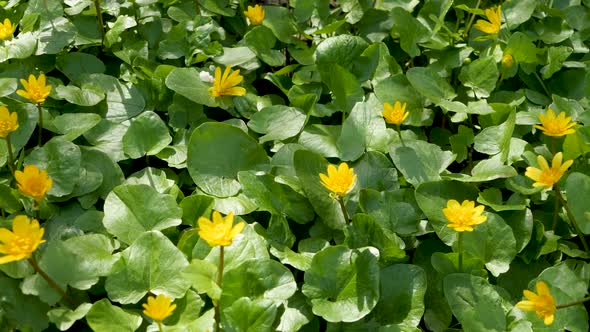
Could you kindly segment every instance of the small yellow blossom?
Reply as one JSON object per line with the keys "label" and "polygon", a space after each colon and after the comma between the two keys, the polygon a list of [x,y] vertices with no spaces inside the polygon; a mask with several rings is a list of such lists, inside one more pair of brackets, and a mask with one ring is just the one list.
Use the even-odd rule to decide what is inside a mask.
{"label": "small yellow blossom", "polygon": [[37,201],[41,201],[52,186],[52,179],[47,175],[47,171],[45,170],[40,171],[35,165],[26,165],[23,171],[16,171],[14,175],[17,181],[17,186],[20,192],[25,195],[31,197]]}
{"label": "small yellow blossom", "polygon": [[329,190],[338,196],[341,197],[345,196],[353,187],[356,181],[357,177],[354,173],[354,169],[349,167],[347,163],[343,162],[336,168],[333,164],[328,165],[327,170],[327,175],[320,173],[319,176],[321,180],[321,184]]}
{"label": "small yellow blossom", "polygon": [[247,11],[244,11],[244,15],[249,19],[251,25],[258,25],[262,24],[263,21],[265,16],[265,12],[262,6],[257,4],[253,8],[252,6],[248,6]]}
{"label": "small yellow blossom", "polygon": [[482,20],[478,20],[473,27],[487,34],[495,34],[499,33],[501,26],[501,5],[496,7],[492,7],[485,10],[485,15],[488,21]]}
{"label": "small yellow blossom", "polygon": [[549,167],[547,160],[541,155],[537,156],[537,162],[541,169],[530,166],[526,168],[525,175],[535,181],[536,181],[532,186],[543,186],[547,189],[552,188],[554,184],[558,182],[568,168],[573,164],[573,160],[568,160],[562,164],[563,154],[559,151],[553,158],[551,167]]}
{"label": "small yellow blossom", "polygon": [[246,94],[246,89],[242,87],[236,87],[243,80],[243,76],[239,75],[239,70],[231,72],[231,66],[227,66],[222,76],[220,67],[215,68],[215,78],[213,83],[213,87],[209,88],[209,94],[214,97],[224,96],[225,95],[242,96]]}
{"label": "small yellow blossom", "polygon": [[218,211],[213,211],[212,217],[212,221],[209,219],[201,216],[198,220],[199,231],[198,232],[199,236],[208,243],[210,247],[221,246],[228,246],[232,244],[233,238],[243,230],[245,226],[245,222],[240,222],[235,225],[233,225],[234,214],[230,212],[224,219]]}
{"label": "small yellow blossom", "polygon": [[576,124],[576,122],[570,122],[571,117],[566,117],[566,113],[562,112],[561,111],[557,117],[553,109],[549,108],[545,114],[539,114],[539,120],[541,121],[541,125],[535,125],[534,127],[543,131],[544,134],[548,136],[558,137],[570,134],[576,132],[573,128]]}
{"label": "small yellow blossom", "polygon": [[148,297],[147,302],[142,304],[144,309],[143,313],[155,321],[160,322],[162,321],[171,315],[176,307],[176,304],[172,304],[172,299],[167,296],[159,293],[156,297],[150,296]]}
{"label": "small yellow blossom", "polygon": [[6,40],[11,39],[16,28],[16,24],[12,24],[10,20],[7,18],[5,18],[4,22],[0,24],[0,40]]}
{"label": "small yellow blossom", "polygon": [[0,264],[2,264],[29,258],[34,251],[39,247],[39,245],[45,242],[43,239],[44,229],[40,227],[38,222],[36,219],[30,220],[27,216],[19,215],[14,218],[12,222],[12,232],[5,228],[0,228],[0,254],[5,255],[0,257]]}
{"label": "small yellow blossom", "polygon": [[382,114],[386,122],[390,124],[400,125],[409,115],[409,112],[406,112],[407,103],[402,104],[398,101],[396,101],[393,106],[388,103],[384,103],[383,108]]}
{"label": "small yellow blossom", "polygon": [[46,85],[46,78],[44,74],[40,74],[38,78],[33,75],[29,75],[28,81],[21,79],[20,81],[24,88],[24,90],[17,90],[17,94],[25,98],[30,100],[32,103],[37,104],[43,103],[49,94],[50,94],[52,87],[51,85]]}
{"label": "small yellow blossom", "polygon": [[18,116],[16,112],[10,113],[6,106],[0,106],[0,138],[5,138],[12,132],[16,131],[19,127],[18,120]]}
{"label": "small yellow blossom", "polygon": [[510,54],[504,54],[501,60],[501,64],[503,69],[510,69],[514,64],[514,59],[512,55]]}
{"label": "small yellow blossom", "polygon": [[447,203],[447,207],[442,209],[443,213],[448,221],[447,227],[453,228],[455,231],[460,232],[468,231],[469,232],[473,231],[475,225],[481,224],[487,220],[487,217],[482,215],[484,208],[483,204],[476,207],[474,201],[464,200],[461,205],[457,200],[449,200]]}
{"label": "small yellow blossom", "polygon": [[555,301],[546,283],[542,281],[536,281],[536,288],[537,294],[528,290],[524,290],[523,293],[526,299],[517,303],[516,307],[524,311],[535,311],[538,317],[544,320],[544,325],[551,325],[554,320],[554,316],[556,309]]}

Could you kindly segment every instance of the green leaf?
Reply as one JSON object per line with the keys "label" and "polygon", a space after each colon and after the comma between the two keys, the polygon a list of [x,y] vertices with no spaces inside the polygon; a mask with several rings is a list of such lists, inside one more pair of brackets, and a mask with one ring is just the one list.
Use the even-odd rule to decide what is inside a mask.
{"label": "green leaf", "polygon": [[85,317],[88,312],[91,308],[93,304],[87,303],[83,303],[74,310],[67,308],[57,308],[50,310],[47,314],[49,320],[57,326],[59,330],[64,331],[68,330],[75,322]]}
{"label": "green leaf", "polygon": [[56,60],[56,67],[70,80],[78,85],[85,82],[84,78],[86,74],[96,74],[94,73],[102,74],[105,72],[106,68],[103,62],[95,56],[91,54],[79,52],[74,52],[70,53],[67,53],[62,56],[59,56]]}
{"label": "green leaf", "polygon": [[0,310],[2,313],[2,323],[8,323],[9,328],[12,326],[22,331],[28,331],[39,332],[44,331],[50,326],[47,317],[47,313],[50,308],[47,304],[40,301],[37,297],[23,294],[20,289],[18,281],[1,275],[0,278],[0,289],[2,289],[2,296],[0,299]]}
{"label": "green leaf", "polygon": [[422,23],[415,18],[407,11],[401,8],[397,7],[390,12],[394,23],[391,33],[393,38],[399,37],[401,41],[401,48],[412,57],[418,57],[421,53],[417,44],[426,41],[429,33]]}
{"label": "green leaf", "polygon": [[189,143],[187,164],[190,175],[199,188],[209,194],[221,197],[235,196],[241,187],[237,179],[238,171],[254,170],[264,168],[269,160],[263,148],[251,137],[238,128],[224,123],[205,123],[194,130]]}
{"label": "green leaf", "polygon": [[248,123],[248,126],[257,133],[266,134],[258,139],[260,143],[264,143],[268,141],[278,140],[281,141],[297,135],[303,128],[306,118],[306,114],[300,109],[293,107],[289,107],[282,105],[275,105],[266,107],[253,115]]}
{"label": "green leaf", "polygon": [[307,149],[313,152],[328,158],[340,156],[340,152],[337,146],[337,140],[340,135],[341,130],[341,126],[337,126],[314,124],[307,126],[300,135],[299,138],[298,143]]}
{"label": "green leaf", "polygon": [[432,122],[433,117],[432,112],[424,108],[424,98],[410,83],[404,74],[398,74],[384,79],[375,84],[374,89],[375,94],[382,103],[386,102],[392,105],[398,100],[401,104],[406,103],[406,109],[409,113],[408,118],[403,122],[406,124],[416,126],[422,126]]}
{"label": "green leaf", "polygon": [[212,211],[212,207],[215,200],[211,197],[203,195],[192,195],[184,198],[179,204],[183,211],[182,217],[183,223],[188,225],[195,226],[197,221],[199,217],[204,216],[210,216]]}
{"label": "green leaf", "polygon": [[64,114],[58,116],[53,119],[53,124],[56,128],[59,133],[64,135],[64,140],[72,141],[89,130],[95,126],[100,122],[101,118],[99,115],[91,113],[70,113]]}
{"label": "green leaf", "polygon": [[427,283],[425,271],[418,266],[407,264],[395,264],[380,270],[381,290],[381,296],[379,301],[373,312],[375,318],[381,325],[396,324],[417,327],[424,313],[424,298]]}
{"label": "green leaf", "polygon": [[244,42],[260,59],[269,65],[274,67],[284,65],[286,58],[282,51],[271,49],[275,46],[276,40],[271,30],[263,26],[254,26],[244,37]]}
{"label": "green leaf", "polygon": [[125,153],[131,158],[136,159],[146,155],[148,156],[156,154],[173,141],[169,133],[167,126],[156,113],[147,110],[132,120],[130,125],[127,131],[123,137],[123,148]]}
{"label": "green leaf", "polygon": [[440,180],[440,174],[455,160],[455,155],[448,151],[443,151],[439,146],[420,140],[411,140],[409,141],[404,141],[404,146],[398,143],[391,145],[389,153],[394,163],[404,176],[407,181],[415,186],[423,182]]}
{"label": "green leaf", "polygon": [[54,181],[48,194],[59,197],[70,194],[80,179],[81,157],[81,152],[78,146],[60,137],[54,137],[42,147],[34,150],[25,158],[24,164],[34,164],[41,170],[46,170],[49,177]]}
{"label": "green leaf", "polygon": [[369,247],[351,250],[344,246],[333,246],[322,250],[314,256],[311,268],[305,272],[302,293],[311,301],[313,313],[330,322],[354,322],[366,316],[375,306],[379,298],[379,273],[377,251],[373,248]]}
{"label": "green leaf", "polygon": [[324,40],[318,45],[314,54],[316,64],[321,67],[322,66],[330,64],[337,64],[346,70],[350,71],[352,68],[353,61],[359,57],[368,46],[367,42],[361,37],[344,34],[337,36],[328,38]]}
{"label": "green leaf", "polygon": [[575,172],[568,176],[565,187],[568,205],[582,233],[586,234],[590,234],[590,209],[588,209],[588,202],[590,198],[590,177],[581,173]]}
{"label": "green leaf", "polygon": [[214,97],[209,94],[208,90],[211,86],[201,81],[198,71],[194,68],[176,68],[170,72],[166,79],[166,86],[170,89],[196,103],[212,107],[218,106]]}
{"label": "green leaf", "polygon": [[326,66],[321,66],[318,68],[323,81],[333,93],[334,99],[334,104],[346,113],[350,112],[356,103],[362,101],[364,97],[364,92],[360,85],[357,78],[352,73],[336,63],[332,63]]}
{"label": "green leaf", "polygon": [[341,160],[348,161],[357,159],[367,150],[385,150],[389,140],[389,135],[388,135],[383,117],[378,110],[376,98],[371,102],[360,102],[355,105],[343,124],[341,134],[337,142],[338,147],[341,152]]}
{"label": "green leaf", "polygon": [[105,287],[110,299],[124,304],[137,303],[149,292],[164,293],[174,298],[182,297],[190,286],[190,282],[180,276],[179,272],[189,265],[184,255],[176,248],[172,242],[158,231],[150,231],[140,235],[133,244],[121,253],[121,257],[114,267],[112,272],[106,279]]}
{"label": "green leaf", "polygon": [[442,77],[431,69],[426,67],[413,67],[408,70],[406,74],[407,79],[408,79],[413,87],[421,94],[435,103],[445,100],[451,100],[457,96],[452,86]]}
{"label": "green leaf", "polygon": [[402,240],[393,233],[383,227],[379,224],[375,222],[374,218],[367,214],[362,214],[358,213],[353,216],[352,225],[348,227],[348,232],[346,236],[346,242],[350,249],[359,248],[368,246],[372,246],[378,249],[380,254],[379,257],[384,264],[403,261],[406,257],[405,251],[402,249],[404,245]]}
{"label": "green leaf", "polygon": [[261,299],[259,300],[251,300],[250,298],[244,297],[236,301],[230,306],[222,310],[222,325],[223,331],[232,332],[247,332],[270,331],[277,313],[277,306],[273,301]]}
{"label": "green leaf", "polygon": [[387,231],[402,235],[408,235],[417,233],[421,216],[421,212],[415,200],[413,190],[402,189],[380,192],[368,189],[364,189],[360,191],[359,203],[362,210],[373,217],[377,223]]}
{"label": "green leaf", "polygon": [[480,57],[469,64],[462,67],[459,76],[459,78],[464,85],[472,89],[476,98],[487,98],[496,87],[496,83],[499,77],[499,73],[497,67],[494,57],[490,56],[486,57]]}
{"label": "green leaf", "polygon": [[307,302],[305,297],[301,292],[297,292],[284,303],[284,312],[281,316],[280,322],[277,328],[278,331],[287,332],[293,332],[298,331],[305,325],[311,321],[314,317],[310,306]]}
{"label": "green leaf", "polygon": [[512,110],[509,115],[506,121],[497,126],[491,126],[484,129],[474,137],[474,148],[476,151],[490,155],[501,154],[501,161],[506,163],[510,150],[510,140],[515,127],[516,114],[514,110]]}
{"label": "green leaf", "polygon": [[290,15],[289,9],[279,6],[264,6],[265,13],[265,17],[262,24],[270,29],[279,40],[284,43],[293,43],[298,30]]}
{"label": "green leaf", "polygon": [[[512,55],[516,63],[537,63],[537,49],[533,42],[531,41],[529,37],[521,32],[515,32],[510,38],[504,53]],[[525,3],[532,0],[527,0],[522,2],[514,1],[512,2],[516,3]]]}
{"label": "green leaf", "polygon": [[86,315],[86,320],[89,326],[95,331],[111,331],[132,332],[138,329],[143,319],[138,313],[131,313],[111,304],[110,300],[104,298],[99,301],[94,303]]}
{"label": "green leaf", "polygon": [[193,259],[190,263],[191,264],[180,273],[182,277],[190,282],[192,287],[200,293],[206,293],[211,299],[218,300],[221,296],[222,289],[217,285],[217,275],[218,269],[216,264],[206,261],[197,259]]}
{"label": "green leaf", "polygon": [[444,293],[455,316],[465,330],[477,332],[478,331],[506,331],[506,317],[508,305],[506,300],[499,294],[497,290],[484,279],[480,277],[460,273],[447,275],[444,280]]}
{"label": "green leaf", "polygon": [[106,47],[110,48],[114,44],[120,41],[120,37],[122,33],[126,30],[136,26],[137,24],[136,20],[132,17],[125,15],[121,15],[117,17],[115,22],[105,34],[104,43]]}
{"label": "green leaf", "polygon": [[313,208],[307,199],[293,190],[289,187],[283,184],[278,183],[276,179],[267,174],[263,175],[257,175],[251,172],[240,172],[238,177],[244,192],[248,197],[252,198],[260,210],[265,210],[275,214],[285,215],[297,222],[303,224],[312,220],[314,216]]}
{"label": "green leaf", "polygon": [[506,0],[502,5],[502,11],[506,21],[507,26],[512,30],[517,27],[521,24],[529,20],[534,12],[536,7],[539,4],[534,0]]}
{"label": "green leaf", "polygon": [[151,187],[147,185],[121,185],[114,188],[105,200],[104,207],[105,214],[103,223],[108,231],[122,241],[129,244],[146,232],[153,230],[160,230],[179,225],[181,222],[182,211],[172,196],[159,193]]}
{"label": "green leaf", "polygon": [[328,163],[325,159],[312,152],[304,150],[297,150],[294,155],[294,166],[298,177],[301,182],[302,187],[306,195],[317,214],[322,218],[323,222],[330,227],[336,229],[343,229],[345,224],[344,218],[339,203],[334,199],[330,197],[330,192],[321,184],[319,174],[322,173],[326,174]]}
{"label": "green leaf", "polygon": [[547,65],[541,68],[542,79],[547,79],[551,77],[555,73],[559,71],[562,67],[564,63],[573,51],[572,47],[562,46],[557,47],[550,47],[547,54]]}
{"label": "green leaf", "polygon": [[91,84],[84,84],[81,89],[73,85],[64,86],[62,85],[57,86],[56,91],[58,97],[65,99],[70,103],[82,106],[93,106],[97,104],[105,98],[105,93],[101,88]]}
{"label": "green leaf", "polygon": [[9,95],[13,93],[17,90],[17,86],[18,86],[16,78],[0,78],[0,97],[4,97]]}
{"label": "green leaf", "polygon": [[246,297],[252,300],[266,299],[274,302],[278,305],[290,298],[295,292],[297,288],[293,275],[287,267],[276,261],[268,259],[264,260],[263,259],[245,261],[236,267],[224,273],[223,278],[223,291],[221,295],[221,301],[222,307],[227,307],[241,298]]}

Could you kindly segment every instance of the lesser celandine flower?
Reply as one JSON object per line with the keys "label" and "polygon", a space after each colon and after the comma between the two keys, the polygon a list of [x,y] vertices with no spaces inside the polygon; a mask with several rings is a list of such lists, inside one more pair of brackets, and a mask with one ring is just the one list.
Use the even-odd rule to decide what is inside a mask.
{"label": "lesser celandine flower", "polygon": [[539,120],[541,121],[541,125],[536,125],[533,127],[540,129],[545,135],[549,136],[558,137],[570,134],[576,132],[573,128],[576,124],[576,122],[570,122],[572,117],[566,117],[566,113],[562,112],[561,111],[557,117],[553,109],[549,108],[545,114],[539,114]]}
{"label": "lesser celandine flower", "polygon": [[265,16],[265,12],[262,6],[257,4],[253,8],[252,6],[248,6],[247,11],[244,11],[244,15],[249,19],[251,25],[258,25],[262,24],[263,21]]}
{"label": "lesser celandine flower", "polygon": [[236,87],[243,80],[243,76],[239,75],[239,70],[231,72],[231,66],[227,66],[222,76],[220,67],[215,68],[215,78],[213,83],[213,87],[209,88],[209,94],[214,97],[218,97],[226,95],[238,96],[242,96],[246,94],[246,89],[242,87]]}
{"label": "lesser celandine flower", "polygon": [[16,28],[16,24],[12,24],[10,20],[7,18],[5,18],[3,23],[0,23],[0,40],[6,40],[11,39]]}
{"label": "lesser celandine flower", "polygon": [[540,168],[541,169],[530,166],[526,168],[525,175],[535,181],[534,186],[543,186],[547,189],[552,188],[560,179],[568,168],[573,164],[573,160],[568,160],[562,164],[563,154],[559,151],[553,158],[551,167],[549,167],[547,160],[541,155],[537,156],[537,161]]}
{"label": "lesser celandine flower", "polygon": [[320,172],[319,176],[321,180],[321,184],[329,190],[340,198],[346,195],[353,187],[356,181],[357,177],[354,173],[354,169],[349,167],[347,163],[343,162],[336,168],[333,164],[328,165],[327,170],[327,175]]}
{"label": "lesser celandine flower", "polygon": [[535,312],[539,318],[543,319],[545,325],[551,325],[554,320],[554,316],[556,309],[555,301],[546,283],[542,281],[536,281],[536,289],[537,293],[528,290],[524,290],[523,293],[526,299],[517,303],[516,307],[524,311],[535,311]]}
{"label": "lesser celandine flower", "polygon": [[468,200],[464,200],[461,205],[457,200],[449,200],[447,203],[447,207],[442,210],[448,222],[447,227],[453,228],[456,232],[461,232],[467,231],[470,232],[475,228],[473,227],[486,221],[488,217],[481,215],[484,210],[484,206],[482,205],[476,207],[475,202]]}
{"label": "lesser celandine flower", "polygon": [[26,165],[23,171],[15,171],[15,177],[17,181],[17,187],[21,193],[32,198],[37,201],[43,200],[46,194],[52,188],[52,179],[47,175],[47,171],[45,170],[40,171],[35,165]]}
{"label": "lesser celandine flower", "polygon": [[501,6],[496,6],[486,9],[484,12],[486,17],[489,21],[482,20],[478,20],[473,27],[487,34],[495,34],[499,33],[501,26]]}
{"label": "lesser celandine flower", "polygon": [[409,112],[406,112],[407,103],[403,103],[403,104],[398,101],[396,101],[393,106],[387,102],[383,104],[383,109],[382,114],[386,122],[390,124],[400,125],[409,115]]}
{"label": "lesser celandine flower", "polygon": [[149,296],[146,303],[142,304],[144,309],[143,313],[158,323],[162,321],[171,315],[176,307],[176,304],[172,304],[172,298],[162,294],[158,294],[157,297]]}
{"label": "lesser celandine flower", "polygon": [[0,138],[5,138],[12,132],[16,131],[19,127],[18,120],[18,116],[16,112],[10,113],[7,107],[3,106],[0,106]]}
{"label": "lesser celandine flower", "polygon": [[198,232],[199,236],[208,243],[210,247],[221,246],[228,246],[232,244],[233,238],[243,230],[245,226],[245,222],[240,222],[235,225],[233,225],[234,214],[230,212],[224,219],[218,211],[213,211],[212,220],[201,216],[198,220],[199,231]]}
{"label": "lesser celandine flower", "polygon": [[14,218],[12,222],[12,231],[5,228],[0,228],[0,254],[4,254],[0,258],[0,264],[2,264],[29,258],[31,255],[45,240],[43,240],[44,229],[41,227],[36,219],[30,220],[27,216],[19,215]]}
{"label": "lesser celandine flower", "polygon": [[39,104],[45,101],[47,97],[51,92],[52,86],[46,84],[46,78],[44,74],[40,74],[38,78],[33,75],[29,75],[28,81],[20,78],[20,81],[24,88],[24,90],[17,90],[17,94],[27,99],[35,104]]}

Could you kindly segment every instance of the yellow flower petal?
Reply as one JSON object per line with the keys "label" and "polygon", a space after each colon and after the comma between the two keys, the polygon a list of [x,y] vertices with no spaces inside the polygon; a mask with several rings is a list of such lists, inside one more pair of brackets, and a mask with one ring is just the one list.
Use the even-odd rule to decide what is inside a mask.
{"label": "yellow flower petal", "polygon": [[221,67],[216,67],[215,71],[215,75],[214,79],[213,86],[208,90],[210,95],[214,97],[227,96],[242,96],[246,94],[246,89],[242,87],[235,87],[243,81],[243,76],[239,75],[239,70],[232,72],[231,70],[231,66],[227,66],[222,76]]}
{"label": "yellow flower petal", "polygon": [[464,200],[460,205],[458,201],[452,199],[447,201],[447,207],[442,209],[444,215],[448,222],[447,228],[448,227],[458,232],[469,231],[473,231],[473,226],[483,223],[487,220],[487,216],[482,215],[484,208],[482,205],[476,207],[474,201]]}
{"label": "yellow flower petal", "polygon": [[12,232],[4,228],[0,228],[0,252],[5,255],[0,257],[0,264],[16,261],[28,258],[44,241],[43,239],[44,229],[40,227],[38,221],[34,219],[30,220],[27,216],[19,215],[14,218],[12,222]]}
{"label": "yellow flower petal", "polygon": [[17,187],[21,193],[38,201],[43,200],[46,194],[52,187],[52,179],[47,174],[45,170],[41,171],[34,165],[26,165],[23,171],[16,171],[14,175],[17,181]]}
{"label": "yellow flower petal", "polygon": [[46,78],[44,74],[41,74],[37,80],[34,75],[30,74],[27,82],[22,79],[20,81],[24,88],[24,90],[17,90],[17,94],[27,99],[35,104],[39,104],[45,101],[47,97],[50,93],[52,86],[50,85],[46,85]]}
{"label": "yellow flower petal", "polygon": [[243,230],[245,226],[245,222],[241,222],[233,226],[233,221],[234,217],[233,213],[228,214],[224,219],[218,211],[213,211],[212,217],[212,221],[204,217],[199,217],[198,222],[199,228],[198,233],[200,237],[208,243],[210,247],[219,246],[227,246],[232,244],[233,238]]}
{"label": "yellow flower petal", "polygon": [[176,305],[172,304],[172,298],[162,294],[160,294],[155,297],[151,296],[147,298],[147,303],[142,304],[144,309],[143,313],[154,320],[160,322],[170,316],[176,307]]}
{"label": "yellow flower petal", "polygon": [[558,137],[567,135],[575,132],[575,129],[571,128],[576,125],[576,122],[570,122],[572,117],[566,117],[566,113],[561,112],[556,116],[553,109],[549,108],[545,114],[540,114],[539,119],[542,125],[535,125],[534,127],[541,130],[545,135],[554,137]]}
{"label": "yellow flower petal", "polygon": [[354,173],[354,169],[349,167],[346,163],[342,163],[336,168],[333,164],[328,165],[327,170],[327,175],[320,173],[319,176],[321,181],[320,183],[326,188],[338,196],[341,197],[345,196],[353,187],[356,181],[356,176]]}

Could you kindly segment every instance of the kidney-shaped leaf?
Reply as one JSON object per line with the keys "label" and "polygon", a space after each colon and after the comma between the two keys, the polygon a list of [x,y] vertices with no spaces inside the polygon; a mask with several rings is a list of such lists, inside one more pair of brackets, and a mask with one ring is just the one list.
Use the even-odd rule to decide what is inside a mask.
{"label": "kidney-shaped leaf", "polygon": [[95,331],[111,331],[132,332],[138,329],[141,324],[142,320],[141,316],[136,313],[131,313],[124,310],[119,307],[112,305],[108,299],[105,298],[93,304],[86,316],[87,324]]}
{"label": "kidney-shaped leaf", "polygon": [[326,248],[316,254],[312,261],[311,268],[305,272],[302,292],[311,300],[313,313],[331,322],[354,322],[369,314],[379,299],[379,270],[377,252],[373,247],[367,247],[353,250],[341,245]]}

